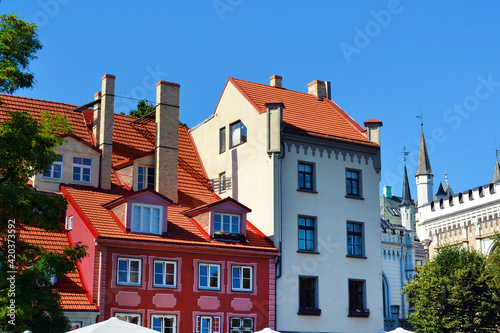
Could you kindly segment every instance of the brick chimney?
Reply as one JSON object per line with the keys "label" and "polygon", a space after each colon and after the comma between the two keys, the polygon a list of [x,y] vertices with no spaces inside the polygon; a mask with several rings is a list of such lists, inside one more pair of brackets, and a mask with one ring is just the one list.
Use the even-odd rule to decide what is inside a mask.
{"label": "brick chimney", "polygon": [[270,86],[277,87],[282,87],[282,77],[278,75],[274,75],[270,77]]}
{"label": "brick chimney", "polygon": [[323,98],[328,97],[325,81],[316,80],[308,84],[308,93],[313,95],[320,99]]}
{"label": "brick chimney", "polygon": [[113,127],[114,107],[115,75],[105,74],[102,79],[102,94],[100,115],[100,119],[98,127],[99,133],[99,147],[102,151],[101,158],[101,166],[100,183],[102,189],[111,189],[112,152]]}
{"label": "brick chimney", "polygon": [[[100,122],[101,112],[101,107],[100,103],[96,103],[93,107],[94,111],[93,116],[93,133],[96,143],[97,148],[99,145]],[[96,92],[94,96],[94,100],[102,99],[101,98],[101,92],[99,91],[100,92]]]}
{"label": "brick chimney", "polygon": [[179,101],[180,85],[176,83],[161,81],[157,83],[156,100],[156,136],[155,159],[155,190],[177,203],[178,201],[178,142],[179,120]]}

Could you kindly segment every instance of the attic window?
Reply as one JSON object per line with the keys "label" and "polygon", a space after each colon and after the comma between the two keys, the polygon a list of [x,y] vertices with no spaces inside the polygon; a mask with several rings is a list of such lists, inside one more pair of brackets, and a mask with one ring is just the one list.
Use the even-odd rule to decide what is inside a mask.
{"label": "attic window", "polygon": [[247,140],[247,129],[245,125],[241,121],[237,121],[237,122],[230,125],[230,147],[232,148],[236,146],[246,142]]}
{"label": "attic window", "polygon": [[161,234],[162,227],[163,207],[161,206],[144,204],[134,203],[132,205],[132,221],[131,232],[137,232],[155,234]]}
{"label": "attic window", "polygon": [[137,190],[140,190],[147,187],[154,189],[155,185],[155,169],[152,167],[143,166],[139,166],[138,169],[138,185]]}
{"label": "attic window", "polygon": [[219,232],[221,231],[225,233],[237,234],[240,233],[240,221],[241,217],[240,215],[228,214],[215,213],[214,218],[214,232]]}

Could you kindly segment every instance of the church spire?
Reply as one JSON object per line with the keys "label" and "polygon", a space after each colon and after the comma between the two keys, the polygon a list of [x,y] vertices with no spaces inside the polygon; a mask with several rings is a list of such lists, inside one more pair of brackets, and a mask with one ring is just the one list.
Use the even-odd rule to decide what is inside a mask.
{"label": "church spire", "polygon": [[428,175],[433,176],[431,168],[427,150],[423,131],[423,127],[421,130],[421,134],[419,150],[418,162],[416,176],[423,175]]}
{"label": "church spire", "polygon": [[[494,170],[493,183],[500,181],[500,167],[499,163],[498,158],[499,157],[497,156]],[[498,153],[496,154],[498,155]]]}
{"label": "church spire", "polygon": [[408,155],[408,152],[406,152],[405,147],[403,151],[404,155],[404,170],[403,187],[402,198],[400,206],[404,206],[413,205],[413,200],[412,202],[409,184],[408,180],[406,164],[406,155]]}

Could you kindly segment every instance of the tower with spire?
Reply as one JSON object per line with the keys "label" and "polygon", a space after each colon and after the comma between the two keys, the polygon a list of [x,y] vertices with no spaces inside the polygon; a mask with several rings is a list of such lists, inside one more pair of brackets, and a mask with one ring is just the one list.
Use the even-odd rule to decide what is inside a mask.
{"label": "tower with spire", "polygon": [[498,154],[500,151],[498,150],[496,150],[496,161],[494,169],[494,173],[492,183],[496,183],[496,182],[500,181],[500,167],[498,159]]}
{"label": "tower with spire", "polygon": [[423,130],[421,127],[421,134],[419,150],[418,162],[416,176],[417,190],[418,208],[425,204],[433,201],[433,176],[426,146]]}
{"label": "tower with spire", "polygon": [[404,149],[403,153],[404,155],[404,173],[403,186],[402,197],[400,205],[401,224],[408,230],[415,230],[415,222],[414,211],[415,209],[414,204],[411,198],[410,188],[408,180],[406,165],[406,156],[409,153]]}

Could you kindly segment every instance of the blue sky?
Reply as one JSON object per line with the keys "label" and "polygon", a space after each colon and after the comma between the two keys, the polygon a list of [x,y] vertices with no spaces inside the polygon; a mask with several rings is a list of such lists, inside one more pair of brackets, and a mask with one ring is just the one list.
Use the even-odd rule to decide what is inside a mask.
{"label": "blue sky", "polygon": [[[434,192],[447,169],[450,184],[456,193],[491,182],[495,158],[495,140],[500,150],[500,23],[500,1],[475,2],[406,0],[358,1],[317,0],[313,1],[216,0],[196,1],[107,1],[45,0],[33,1],[3,0],[0,4],[2,13],[14,13],[39,26],[39,36],[44,47],[30,67],[38,82],[32,90],[19,90],[16,95],[82,105],[93,100],[93,94],[101,89],[101,77],[107,73],[116,75],[116,94],[124,97],[155,100],[155,82],[162,80],[181,83],[181,101],[180,120],[193,127],[213,112],[228,76],[268,84],[270,75],[277,74],[283,76],[283,87],[307,93],[307,83],[317,79],[332,81],[332,99],[361,124],[372,118],[382,120],[382,185],[392,185],[394,194],[401,195],[403,145],[409,151],[408,170],[414,198],[417,193],[414,178],[421,120],[415,117],[423,113],[424,127],[435,183]],[[120,98],[116,100],[116,110],[126,112],[137,105],[137,100]]]}

